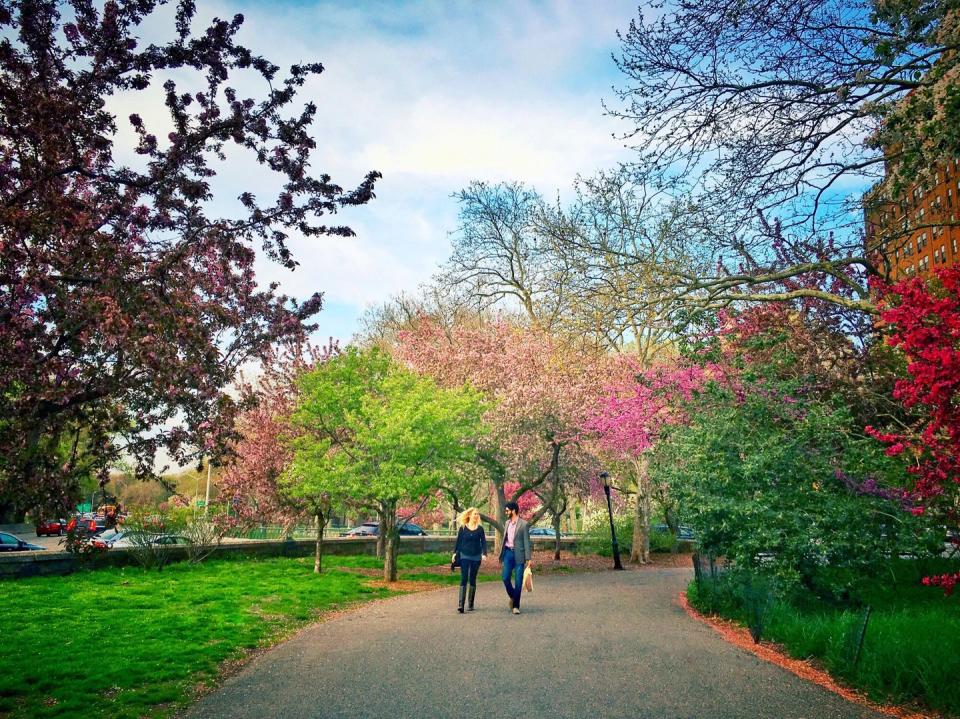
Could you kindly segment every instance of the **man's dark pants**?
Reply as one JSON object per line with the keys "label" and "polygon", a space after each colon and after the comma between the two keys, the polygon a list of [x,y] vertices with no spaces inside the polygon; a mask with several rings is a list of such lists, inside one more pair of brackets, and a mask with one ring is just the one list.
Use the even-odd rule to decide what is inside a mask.
{"label": "man's dark pants", "polygon": [[519,608],[522,590],[522,583],[525,564],[516,562],[514,550],[509,548],[505,548],[503,553],[502,560],[503,560],[502,579],[508,595],[513,601],[513,606]]}

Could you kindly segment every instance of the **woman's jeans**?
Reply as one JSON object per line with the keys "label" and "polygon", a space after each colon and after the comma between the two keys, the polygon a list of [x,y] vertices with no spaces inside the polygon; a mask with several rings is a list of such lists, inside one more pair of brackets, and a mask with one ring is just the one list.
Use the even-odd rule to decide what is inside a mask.
{"label": "woman's jeans", "polygon": [[[519,608],[522,590],[523,575],[525,564],[516,562],[514,551],[508,548],[503,551],[503,560],[502,579],[508,595],[513,601],[513,606]],[[510,582],[513,576],[514,582]]]}
{"label": "woman's jeans", "polygon": [[460,586],[466,586],[469,579],[469,584],[474,587],[476,586],[476,580],[481,561],[462,558],[460,567],[461,571],[461,579]]}

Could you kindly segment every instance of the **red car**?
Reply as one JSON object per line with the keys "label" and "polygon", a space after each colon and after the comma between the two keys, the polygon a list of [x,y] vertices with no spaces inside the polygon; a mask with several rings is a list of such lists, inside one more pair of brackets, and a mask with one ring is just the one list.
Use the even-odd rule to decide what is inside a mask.
{"label": "red car", "polygon": [[55,520],[40,520],[36,526],[36,533],[38,537],[43,536],[62,536],[67,526],[66,520],[61,519]]}
{"label": "red car", "polygon": [[98,534],[106,529],[105,519],[86,514],[71,519],[64,527],[65,531],[75,531],[81,535],[93,536]]}

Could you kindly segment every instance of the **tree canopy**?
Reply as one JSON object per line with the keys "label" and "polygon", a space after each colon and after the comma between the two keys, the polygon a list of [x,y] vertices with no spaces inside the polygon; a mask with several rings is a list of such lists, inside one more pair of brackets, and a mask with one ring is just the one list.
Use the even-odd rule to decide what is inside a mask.
{"label": "tree canopy", "polygon": [[[371,200],[378,173],[371,171],[356,189],[345,190],[310,165],[317,142],[310,130],[319,108],[311,103],[292,109],[299,89],[323,68],[318,64],[293,65],[287,72],[235,42],[244,16],[216,20],[195,33],[195,2],[178,1],[170,40],[142,46],[137,31],[163,1],[89,3],[75,0],[60,2],[0,2],[0,417],[0,503],[20,506],[68,505],[81,475],[105,469],[122,454],[134,458],[138,475],[150,475],[160,447],[182,464],[204,453],[221,455],[230,437],[235,403],[224,390],[242,363],[261,356],[272,343],[302,339],[322,302],[319,293],[301,303],[257,284],[253,269],[257,248],[287,268],[297,265],[287,246],[289,236],[351,235],[349,227],[329,223],[329,217],[342,207]],[[275,181],[276,194],[263,198],[244,191],[232,213],[213,203],[213,180],[222,161],[231,166],[245,154]],[[120,97],[147,108],[148,90],[162,82],[166,118],[136,113],[119,119],[112,109]],[[243,96],[234,86],[243,79],[264,88],[260,98]]]}
{"label": "tree canopy", "polygon": [[297,431],[286,479],[287,490],[298,496],[346,496],[355,504],[378,512],[387,542],[385,577],[389,582],[396,579],[397,532],[396,517],[398,506],[412,503],[426,504],[439,486],[449,481],[454,465],[475,459],[475,442],[482,433],[481,418],[484,406],[477,392],[468,388],[440,388],[432,379],[418,375],[394,362],[389,355],[376,348],[362,352],[352,347],[299,377],[299,398],[289,420]]}

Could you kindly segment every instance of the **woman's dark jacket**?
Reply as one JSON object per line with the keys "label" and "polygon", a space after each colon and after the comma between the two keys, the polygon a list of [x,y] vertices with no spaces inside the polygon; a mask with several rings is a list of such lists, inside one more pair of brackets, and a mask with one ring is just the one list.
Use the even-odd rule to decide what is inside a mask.
{"label": "woman's dark jacket", "polygon": [[487,545],[483,526],[479,525],[476,530],[471,530],[466,526],[462,526],[459,530],[455,547],[455,552],[459,553],[462,559],[479,560],[487,553]]}

